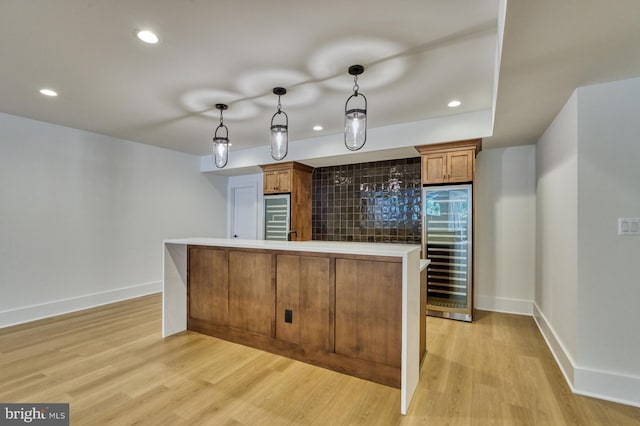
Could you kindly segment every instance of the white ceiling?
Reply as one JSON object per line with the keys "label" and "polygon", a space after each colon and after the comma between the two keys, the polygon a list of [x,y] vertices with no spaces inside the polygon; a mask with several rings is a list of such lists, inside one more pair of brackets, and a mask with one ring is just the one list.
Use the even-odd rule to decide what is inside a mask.
{"label": "white ceiling", "polygon": [[[277,101],[270,89],[284,85],[290,92],[282,98],[283,109],[290,115],[290,140],[301,140],[342,132],[344,103],[354,83],[346,71],[349,65],[361,63],[367,68],[359,80],[361,91],[369,98],[369,128],[485,110],[493,107],[499,0],[302,1],[298,0],[231,1],[227,0],[58,0],[54,1],[0,0],[0,111],[199,155],[209,154],[218,116],[212,105],[222,102],[230,104],[225,116],[234,150],[262,146],[268,151],[268,126]],[[640,2],[636,0],[509,0],[498,90],[494,136],[485,141],[485,147],[533,143],[551,121],[576,86],[640,75]],[[157,45],[146,45],[135,38],[136,29],[154,29],[161,39]],[[58,98],[46,98],[37,91],[45,86],[59,91]],[[447,102],[455,97],[464,103],[458,109],[447,108]],[[320,134],[310,129],[317,123],[325,128]]]}
{"label": "white ceiling", "polygon": [[484,147],[493,147],[535,143],[577,87],[640,76],[640,0],[508,0],[502,60],[495,118],[494,136],[485,141]]}
{"label": "white ceiling", "polygon": [[[498,0],[305,1],[297,0],[234,1],[190,0],[58,0],[52,1],[0,0],[0,57],[3,63],[0,84],[0,111],[200,155],[211,154],[211,140],[220,115],[213,107],[217,102],[230,104],[225,116],[234,150],[269,145],[269,122],[278,102],[271,88],[282,85],[290,91],[281,101],[289,116],[291,141],[342,131],[345,101],[352,91],[353,79],[347,72],[348,65],[363,64],[367,68],[359,80],[361,90],[369,99],[369,127],[376,127],[491,107],[497,22]],[[158,45],[146,45],[135,38],[136,29],[152,29],[161,37]],[[54,88],[61,95],[54,99],[44,97],[37,92],[43,86]],[[447,107],[448,100],[459,97],[464,105],[454,110]],[[318,123],[326,128],[320,135],[311,128]]]}

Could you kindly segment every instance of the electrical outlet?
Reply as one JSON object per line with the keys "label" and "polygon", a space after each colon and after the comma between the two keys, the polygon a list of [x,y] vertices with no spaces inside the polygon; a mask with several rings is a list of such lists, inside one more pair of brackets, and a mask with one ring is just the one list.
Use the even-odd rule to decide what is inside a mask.
{"label": "electrical outlet", "polygon": [[618,218],[618,235],[640,235],[640,218]]}

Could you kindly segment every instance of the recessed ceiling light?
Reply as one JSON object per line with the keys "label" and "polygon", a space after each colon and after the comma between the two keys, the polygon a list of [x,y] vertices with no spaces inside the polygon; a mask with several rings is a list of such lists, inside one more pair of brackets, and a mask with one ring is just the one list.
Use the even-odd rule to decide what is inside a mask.
{"label": "recessed ceiling light", "polygon": [[323,127],[320,125],[314,125],[313,128],[314,131],[319,131],[323,130]]}
{"label": "recessed ceiling light", "polygon": [[453,100],[448,103],[448,107],[453,108],[457,107],[461,105],[461,102],[458,100]]}
{"label": "recessed ceiling light", "polygon": [[137,33],[137,37],[142,41],[146,43],[152,44],[156,44],[159,40],[156,34],[151,31],[147,30],[142,30],[138,32]]}
{"label": "recessed ceiling light", "polygon": [[40,90],[41,95],[42,94],[50,97],[54,97],[58,96],[58,93],[53,90],[44,88]]}

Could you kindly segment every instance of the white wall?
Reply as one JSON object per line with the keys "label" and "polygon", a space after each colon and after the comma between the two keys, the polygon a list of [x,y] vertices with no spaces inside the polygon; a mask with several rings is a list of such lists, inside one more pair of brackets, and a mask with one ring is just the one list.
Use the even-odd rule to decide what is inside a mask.
{"label": "white wall", "polygon": [[[560,359],[561,364],[573,363],[576,355],[577,321],[577,258],[578,254],[577,237],[577,151],[578,147],[577,126],[577,98],[575,92],[537,143],[536,152],[536,173],[537,177],[536,198],[536,273],[535,300],[538,319],[546,323],[555,335],[554,345],[560,345],[562,352],[569,359]],[[572,372],[566,371],[570,377]]]}
{"label": "white wall", "polygon": [[[640,122],[638,115],[640,108],[640,79],[632,79],[578,89],[578,251],[578,321],[579,325],[577,362],[583,374],[576,376],[576,387],[581,387],[587,392],[595,392],[590,379],[600,371],[611,375],[635,376],[635,402],[640,405],[640,329],[638,323],[640,296],[640,237],[617,236],[617,217],[640,217]],[[614,396],[624,399],[623,394]]]}
{"label": "white wall", "polygon": [[0,326],[11,324],[160,290],[162,274],[162,239],[196,236],[224,236],[226,229],[226,177],[199,173],[199,157],[0,113],[0,257]]}
{"label": "white wall", "polygon": [[480,309],[531,315],[534,297],[535,257],[535,145],[483,150],[478,154],[476,163],[475,198],[475,307]]}
{"label": "white wall", "polygon": [[536,303],[534,314],[542,332],[574,392],[629,404],[640,406],[640,337],[637,324],[638,302],[640,298],[640,237],[617,236],[617,217],[640,217],[640,142],[640,120],[636,119],[640,106],[640,78],[578,88],[537,144]]}

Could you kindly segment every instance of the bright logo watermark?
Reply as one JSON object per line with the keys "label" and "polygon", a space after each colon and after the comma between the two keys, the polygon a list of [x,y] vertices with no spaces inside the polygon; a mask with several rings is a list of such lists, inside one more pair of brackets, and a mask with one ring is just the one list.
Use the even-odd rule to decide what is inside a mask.
{"label": "bright logo watermark", "polygon": [[12,403],[0,403],[0,425],[22,425],[26,424],[48,426],[69,426],[69,404],[65,403],[24,403],[20,404]]}

